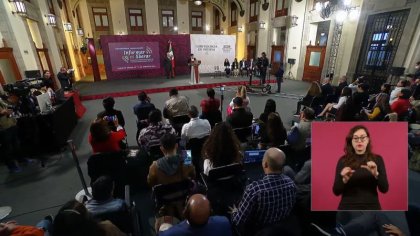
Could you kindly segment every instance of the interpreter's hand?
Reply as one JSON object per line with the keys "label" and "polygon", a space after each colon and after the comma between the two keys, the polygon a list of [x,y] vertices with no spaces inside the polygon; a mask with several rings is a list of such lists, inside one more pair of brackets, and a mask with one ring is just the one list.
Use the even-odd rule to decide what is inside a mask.
{"label": "interpreter's hand", "polygon": [[346,184],[349,180],[355,171],[353,170],[349,167],[344,167],[341,172],[342,179],[343,183],[345,183]]}
{"label": "interpreter's hand", "polygon": [[397,226],[390,224],[384,224],[382,227],[384,228],[386,233],[390,235],[397,236],[404,236],[404,234]]}
{"label": "interpreter's hand", "polygon": [[377,170],[377,166],[375,162],[371,161],[367,162],[367,165],[361,165],[361,168],[364,168],[371,172],[374,177],[377,178],[379,174]]}
{"label": "interpreter's hand", "polygon": [[232,214],[238,211],[237,207],[234,205],[231,207],[227,207],[229,208],[228,213],[231,214]]}

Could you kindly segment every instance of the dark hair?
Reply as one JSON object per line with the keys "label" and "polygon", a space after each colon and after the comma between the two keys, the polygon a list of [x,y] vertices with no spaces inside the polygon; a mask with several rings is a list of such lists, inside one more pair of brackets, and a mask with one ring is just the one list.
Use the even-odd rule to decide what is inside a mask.
{"label": "dark hair", "polygon": [[347,86],[343,88],[341,92],[341,96],[345,96],[348,97],[352,95],[352,89]]}
{"label": "dark hair", "polygon": [[272,99],[267,99],[264,110],[264,114],[268,114],[267,115],[272,112],[276,112],[276,102]]}
{"label": "dark hair", "polygon": [[240,97],[235,97],[233,100],[233,104],[235,104],[237,106],[242,107],[243,105],[243,99]]}
{"label": "dark hair", "polygon": [[224,166],[229,164],[241,162],[242,157],[240,153],[240,142],[234,132],[230,125],[226,122],[217,123],[212,130],[210,135],[204,144],[202,150],[202,155],[203,159],[209,159],[211,162],[213,167],[217,167]]}
{"label": "dark hair", "polygon": [[100,201],[104,201],[109,199],[112,197],[114,184],[113,180],[108,176],[100,176],[92,185],[92,195],[94,200]]}
{"label": "dark hair", "polygon": [[208,88],[207,91],[207,96],[211,98],[214,98],[215,94],[215,92],[213,88]]}
{"label": "dark hair", "polygon": [[190,114],[190,117],[194,118],[198,117],[199,112],[197,107],[193,105],[191,106],[190,107],[188,111],[189,116]]}
{"label": "dark hair", "polygon": [[147,94],[143,91],[141,91],[138,95],[138,100],[142,101],[146,101],[147,98]]}
{"label": "dark hair", "polygon": [[360,88],[365,92],[367,92],[369,88],[369,85],[365,83],[361,83],[357,86]]}
{"label": "dark hair", "polygon": [[90,132],[93,142],[102,142],[106,141],[109,137],[111,131],[109,127],[108,122],[102,119],[98,119],[91,124],[90,128]]}
{"label": "dark hair", "polygon": [[176,88],[172,88],[169,92],[169,96],[179,95],[178,94],[178,90]]}
{"label": "dark hair", "polygon": [[286,138],[286,130],[282,122],[281,118],[279,114],[273,112],[268,115],[267,124],[267,134],[269,139],[272,146],[276,146],[283,145]]}
{"label": "dark hair", "polygon": [[390,96],[388,94],[384,93],[379,93],[377,96],[375,105],[373,106],[379,108],[383,114],[387,114],[391,112],[391,109],[389,104],[389,100]]}
{"label": "dark hair", "polygon": [[401,97],[400,95],[399,98],[404,99],[409,99],[411,95],[411,93],[409,89],[403,88],[405,89],[402,89],[400,93],[401,93]]}
{"label": "dark hair", "polygon": [[75,200],[71,200],[64,205],[59,211],[57,215],[55,216],[52,227],[51,232],[50,232],[52,236],[97,236],[104,235],[104,230],[100,228],[96,221],[90,217],[85,206]]}
{"label": "dark hair", "polygon": [[315,111],[310,107],[306,107],[303,111],[304,117],[309,120],[314,120],[315,118]]}
{"label": "dark hair", "polygon": [[345,154],[343,157],[344,159],[344,166],[348,166],[352,168],[353,169],[355,169],[360,166],[360,158],[356,157],[358,156],[355,151],[353,147],[352,142],[353,136],[355,132],[362,129],[366,132],[368,139],[369,137],[369,142],[366,148],[366,152],[362,156],[366,157],[367,161],[374,161],[374,157],[376,156],[371,150],[372,148],[369,131],[368,130],[365,126],[361,125],[357,125],[352,128],[351,128],[346,137],[346,141],[344,150]]}
{"label": "dark hair", "polygon": [[173,150],[175,147],[177,143],[177,138],[174,134],[168,133],[166,134],[164,134],[160,139],[160,145],[166,150]]}
{"label": "dark hair", "polygon": [[162,121],[162,114],[160,110],[158,109],[157,109],[150,111],[150,112],[148,116],[149,123],[153,124],[157,124],[158,122]]}
{"label": "dark hair", "polygon": [[106,111],[112,110],[114,108],[115,102],[114,98],[112,97],[106,97],[108,98],[103,99],[103,106]]}
{"label": "dark hair", "polygon": [[399,81],[400,82],[401,82],[402,87],[406,87],[409,86],[409,81],[404,79]]}
{"label": "dark hair", "polygon": [[389,95],[391,91],[391,85],[387,83],[385,83],[382,85],[384,88],[385,89],[381,92],[388,94]]}

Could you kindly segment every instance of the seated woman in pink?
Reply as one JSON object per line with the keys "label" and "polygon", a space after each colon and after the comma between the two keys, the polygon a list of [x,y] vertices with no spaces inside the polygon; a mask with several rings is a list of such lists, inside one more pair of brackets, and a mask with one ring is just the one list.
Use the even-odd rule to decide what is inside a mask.
{"label": "seated woman in pink", "polygon": [[[93,122],[90,127],[89,142],[93,149],[93,153],[112,152],[117,152],[122,150],[120,144],[122,140],[126,137],[126,133],[124,129],[118,124],[118,119],[115,117],[105,117],[102,119],[98,119]],[[108,120],[112,118],[114,123],[117,128],[117,131],[111,131],[108,125]]]}

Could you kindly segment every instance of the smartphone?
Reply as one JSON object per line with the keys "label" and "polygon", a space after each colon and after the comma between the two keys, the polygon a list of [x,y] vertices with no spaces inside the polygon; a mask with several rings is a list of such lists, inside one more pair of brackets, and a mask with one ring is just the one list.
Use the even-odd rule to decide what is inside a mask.
{"label": "smartphone", "polygon": [[184,161],[184,165],[191,165],[192,163],[191,150],[181,150],[181,156],[183,157]]}

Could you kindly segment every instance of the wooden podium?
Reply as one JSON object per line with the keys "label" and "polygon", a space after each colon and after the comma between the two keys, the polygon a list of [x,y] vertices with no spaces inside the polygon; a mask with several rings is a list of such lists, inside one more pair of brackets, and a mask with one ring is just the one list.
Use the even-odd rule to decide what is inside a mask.
{"label": "wooden podium", "polygon": [[201,65],[201,61],[199,60],[194,60],[193,62],[192,60],[190,64],[189,62],[189,66],[191,66],[191,77],[190,84],[196,84],[200,83],[199,68],[200,63]]}

